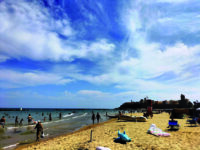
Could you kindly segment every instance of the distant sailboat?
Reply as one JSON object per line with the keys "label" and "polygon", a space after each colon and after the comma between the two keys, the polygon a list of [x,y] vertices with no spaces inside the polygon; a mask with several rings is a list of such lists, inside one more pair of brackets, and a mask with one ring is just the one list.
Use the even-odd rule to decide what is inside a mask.
{"label": "distant sailboat", "polygon": [[20,107],[20,111],[22,111],[22,107]]}

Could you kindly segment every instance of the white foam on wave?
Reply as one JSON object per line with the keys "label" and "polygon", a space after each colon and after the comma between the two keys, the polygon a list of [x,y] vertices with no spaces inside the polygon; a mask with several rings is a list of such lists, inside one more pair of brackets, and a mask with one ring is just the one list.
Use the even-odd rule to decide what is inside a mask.
{"label": "white foam on wave", "polygon": [[82,114],[84,115],[80,115],[78,116],[72,117],[73,119],[85,116],[88,114],[86,113]]}
{"label": "white foam on wave", "polygon": [[64,121],[62,120],[58,120],[56,121],[44,122],[41,124],[48,124],[57,122]]}
{"label": "white foam on wave", "polygon": [[44,122],[41,124],[48,124],[53,122]]}
{"label": "white foam on wave", "polygon": [[[37,125],[35,124],[30,124],[32,125],[28,125],[16,127],[15,126],[7,127],[8,130],[16,129],[29,127]],[[70,119],[63,119],[59,120],[46,122],[42,122],[42,124],[48,124],[58,122],[69,120]],[[62,117],[64,118],[74,115],[74,113],[70,113],[72,114],[67,114]],[[79,117],[80,117],[87,114],[87,113],[84,114],[80,116],[76,116]],[[76,117],[75,116],[75,118],[76,118]]]}
{"label": "white foam on wave", "polygon": [[8,130],[20,128],[18,127],[7,127]]}
{"label": "white foam on wave", "polygon": [[13,126],[9,127],[5,127],[9,130],[15,129],[28,127],[35,126],[37,124],[32,124],[34,125],[28,125],[16,127],[11,127]]}
{"label": "white foam on wave", "polygon": [[69,120],[70,119],[62,119],[60,120],[59,120],[47,122],[41,123],[44,124],[48,124],[58,122]]}
{"label": "white foam on wave", "polygon": [[60,122],[65,120],[58,120],[56,121],[52,121],[55,122]]}
{"label": "white foam on wave", "polygon": [[19,143],[15,143],[17,144],[13,144],[8,146],[3,147],[3,149],[6,149],[17,146]]}
{"label": "white foam on wave", "polygon": [[72,114],[67,114],[63,116],[64,118],[74,115],[74,113],[70,113]]}

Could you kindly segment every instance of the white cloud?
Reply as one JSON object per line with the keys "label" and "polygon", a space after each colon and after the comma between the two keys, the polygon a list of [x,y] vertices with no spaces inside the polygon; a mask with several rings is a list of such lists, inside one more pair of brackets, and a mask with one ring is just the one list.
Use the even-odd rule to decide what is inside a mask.
{"label": "white cloud", "polygon": [[[24,57],[35,60],[45,60],[58,61],[62,60],[67,61],[71,61],[75,58],[85,58],[94,59],[102,56],[106,56],[115,49],[115,45],[109,42],[105,39],[100,39],[93,42],[80,41],[76,40],[77,31],[74,30],[71,25],[67,16],[66,15],[60,19],[55,20],[51,14],[50,10],[41,6],[37,1],[31,2],[26,2],[22,0],[20,2],[8,1],[4,1],[0,3],[0,27],[1,25],[0,34],[0,54],[5,57],[18,58],[22,58]],[[62,35],[67,36],[67,39],[60,38],[58,33]]]}
{"label": "white cloud", "polygon": [[[187,72],[186,67],[190,67],[192,65],[200,65],[200,62],[198,58],[200,53],[200,45],[189,46],[182,42],[177,42],[173,45],[167,46],[161,50],[162,45],[158,42],[149,42],[147,38],[147,30],[149,29],[150,25],[157,21],[169,21],[172,19],[169,17],[161,20],[159,16],[147,22],[142,22],[145,21],[141,18],[143,14],[139,14],[142,13],[141,8],[145,9],[141,3],[133,2],[134,3],[129,5],[129,9],[127,11],[127,6],[125,6],[125,10],[122,9],[122,21],[125,17],[124,25],[126,28],[129,36],[126,44],[124,44],[124,49],[129,49],[131,48],[137,51],[138,56],[137,57],[130,55],[129,50],[125,56],[123,51],[121,59],[112,69],[107,75],[111,79],[110,82],[114,81],[116,83],[116,87],[124,89],[135,90],[145,94],[154,96],[156,99],[156,95],[161,98],[164,94],[168,97],[178,95],[182,92],[190,93],[186,91],[191,91],[191,93],[195,93],[196,89],[191,88],[195,85],[196,88],[198,79],[190,76],[195,74],[191,72]],[[155,78],[168,72],[173,72],[177,77],[172,77],[168,76],[168,80],[151,80],[151,78]],[[189,85],[185,84],[189,80],[195,84]],[[147,27],[144,25],[148,23]]]}
{"label": "white cloud", "polygon": [[[192,86],[182,85],[191,79],[192,73],[185,71],[185,67],[191,64],[200,64],[198,60],[200,45],[192,46],[190,47],[181,43],[176,43],[175,45],[166,47],[165,51],[161,51],[158,44],[151,44],[146,42],[140,43],[141,41],[136,45],[141,57],[133,57],[129,56],[124,58],[117,62],[112,66],[108,72],[102,73],[99,75],[86,75],[76,72],[77,73],[67,74],[67,75],[77,80],[82,80],[87,81],[93,84],[104,85],[108,85],[115,84],[115,87],[122,89],[140,91],[147,94],[159,90],[165,91],[169,89],[173,91],[177,91],[178,89],[182,89],[182,87],[186,87],[190,88]],[[161,81],[157,80],[150,80],[168,72],[172,72],[178,77],[172,77],[165,81],[165,80]],[[199,80],[196,78],[192,77],[192,80]],[[131,44],[127,46],[132,46]]]}
{"label": "white cloud", "polygon": [[0,63],[3,62],[4,62],[9,59],[9,57],[2,55],[0,55]]}
{"label": "white cloud", "polygon": [[[123,48],[121,51],[122,57],[118,59],[118,61],[113,64],[109,71],[108,71],[96,76],[79,74],[79,73],[73,75],[74,78],[78,80],[84,80],[90,82],[94,84],[114,84],[118,88],[129,90],[138,91],[139,95],[143,97],[143,96],[150,95],[154,98],[158,97],[160,99],[164,98],[169,99],[175,97],[178,99],[180,93],[187,93],[189,98],[194,98],[193,96],[197,91],[198,87],[198,82],[199,78],[194,78],[194,73],[186,70],[186,68],[192,65],[200,65],[200,62],[198,58],[200,53],[200,45],[194,45],[190,46],[182,42],[177,42],[173,45],[167,46],[161,49],[162,44],[154,42],[149,42],[147,38],[147,34],[145,29],[141,30],[139,29],[144,28],[144,24],[140,18],[140,7],[133,9],[132,6],[129,10],[121,11],[123,12],[122,16],[124,24],[127,28],[128,34],[128,39],[126,44],[123,43]],[[158,80],[156,78],[157,77],[164,74],[170,72],[175,73],[174,77],[167,76],[168,79]],[[130,54],[129,51],[123,51],[132,48],[137,51],[138,55],[137,57]],[[157,21],[163,21],[158,16]],[[185,84],[190,81],[194,84]],[[172,19],[171,18],[164,19],[168,21]],[[104,67],[110,66],[107,63]],[[146,29],[150,27],[147,25]],[[156,20],[152,20],[153,23]],[[155,78],[153,81],[152,78]]]}
{"label": "white cloud", "polygon": [[[73,81],[72,79],[68,79],[58,75],[50,73],[40,72],[25,72],[25,73],[13,71],[11,70],[1,69],[0,72],[0,79],[2,84],[0,85],[2,89],[3,88],[11,88],[29,86],[44,85],[48,84],[63,85]],[[4,82],[5,83],[11,86],[4,86]]]}
{"label": "white cloud", "polygon": [[[94,75],[84,73],[88,70],[81,70],[78,65],[68,71],[63,71],[64,67],[58,67],[50,73],[40,72],[27,72],[23,73],[9,70],[1,70],[0,79],[5,82],[0,85],[10,87],[31,86],[49,84],[66,84],[73,80],[64,78],[67,76],[75,80],[83,80],[93,84],[104,85],[113,85],[117,88],[129,91],[127,92],[115,94],[92,90],[79,90],[76,94],[82,98],[79,98],[71,92],[65,91],[65,95],[71,98],[80,100],[80,102],[92,102],[91,98],[87,101],[89,95],[99,100],[106,99],[113,99],[121,96],[126,100],[134,94],[137,100],[150,94],[154,98],[171,98],[175,97],[181,93],[187,93],[191,98],[198,97],[197,90],[199,87],[199,77],[194,78],[194,73],[186,70],[186,67],[191,67],[191,64],[200,65],[199,57],[200,51],[200,45],[194,45],[190,46],[181,41],[177,42],[169,46],[162,45],[158,42],[150,42],[147,38],[147,31],[153,26],[157,27],[159,25],[175,21],[175,25],[180,26],[181,30],[186,29],[190,30],[195,27],[188,28],[191,24],[184,24],[190,20],[186,14],[173,16],[163,15],[157,7],[145,9],[151,1],[136,1],[127,6],[127,1],[124,8],[120,6],[121,19],[121,23],[123,23],[127,33],[126,39],[118,47],[105,38],[98,39],[92,42],[86,41],[75,41],[76,37],[79,32],[74,30],[67,16],[62,19],[54,20],[47,8],[41,8],[39,4],[30,2],[29,4],[23,1],[19,2],[12,2],[12,5],[8,6],[4,0],[0,5],[0,63],[10,58],[19,58],[26,57],[35,60],[42,60],[61,61],[59,60],[71,61],[76,58],[85,58],[88,60],[94,60],[102,70]],[[155,78],[171,71],[176,76],[162,81]],[[158,0],[154,3],[161,2],[178,3],[187,1],[185,0],[179,0],[175,1],[169,0]],[[60,39],[57,33],[67,36],[67,39]],[[97,20],[96,16],[89,14],[90,20]],[[131,55],[131,50],[136,51],[137,56]],[[169,34],[167,29],[163,29],[161,25],[163,33]],[[15,13],[10,13],[9,6]],[[116,58],[120,52],[122,57]],[[170,29],[172,35],[175,31]],[[98,62],[98,58],[103,60]],[[194,84],[188,84],[189,81]],[[111,58],[106,60],[103,58]],[[153,8],[157,10],[150,10]],[[193,29],[191,31],[198,31]]]}
{"label": "white cloud", "polygon": [[[200,50],[200,45],[189,46],[181,42],[174,43],[174,45],[168,46],[161,50],[161,44],[154,42],[149,42],[147,38],[147,31],[150,25],[154,22],[161,21],[160,17],[154,18],[147,20],[143,20],[145,19],[141,17],[144,15],[141,8],[146,9],[142,6],[143,2],[134,2],[128,6],[129,7],[125,6],[125,10],[122,9],[122,14],[121,18],[124,20],[124,24],[128,31],[129,35],[127,43],[125,46],[125,49],[133,48],[138,53],[138,57],[134,57],[129,54],[126,54],[127,57],[123,58],[117,65],[115,69],[120,70],[125,70],[128,74],[127,76],[131,75],[134,78],[145,79],[157,76],[170,71],[180,74],[183,70],[186,65],[193,64],[199,64],[198,57]],[[169,17],[164,20],[170,20],[173,19]],[[148,23],[148,26],[144,26]]]}
{"label": "white cloud", "polygon": [[[192,93],[196,92],[198,88],[198,82],[199,78],[194,78],[194,73],[186,70],[186,68],[192,65],[200,65],[200,62],[198,58],[200,53],[200,45],[194,45],[190,46],[180,41],[172,45],[163,47],[161,48],[162,45],[158,42],[149,42],[147,38],[147,31],[154,22],[162,22],[174,20],[173,16],[165,18],[160,17],[159,11],[156,17],[148,20],[148,25],[146,26],[141,17],[141,11],[142,7],[140,2],[135,2],[134,4],[130,4],[130,9],[125,8],[125,10],[121,9],[122,15],[122,21],[127,30],[128,38],[127,43],[124,42],[121,51],[121,58],[119,57],[115,63],[110,64],[112,66],[109,70],[105,69],[108,67],[110,62],[105,62],[103,65],[105,71],[98,75],[88,75],[77,73],[69,75],[77,80],[84,80],[94,84],[106,85],[110,85],[114,84],[116,88],[137,91],[141,98],[145,96],[150,95],[154,98],[169,98],[177,97],[178,99],[180,93],[187,93],[190,97],[194,97],[186,91],[190,91]],[[167,76],[168,79],[158,80],[156,78],[157,77],[169,72],[174,73],[174,77]],[[137,52],[138,56],[131,56],[129,49],[133,49]],[[191,85],[185,84],[190,81],[194,84]],[[153,81],[152,78],[155,78]]]}
{"label": "white cloud", "polygon": [[156,2],[169,3],[180,3],[189,2],[189,0],[156,0]]}
{"label": "white cloud", "polygon": [[103,95],[106,93],[100,92],[102,91],[90,90],[81,90],[77,92],[79,93],[77,94],[86,95]]}

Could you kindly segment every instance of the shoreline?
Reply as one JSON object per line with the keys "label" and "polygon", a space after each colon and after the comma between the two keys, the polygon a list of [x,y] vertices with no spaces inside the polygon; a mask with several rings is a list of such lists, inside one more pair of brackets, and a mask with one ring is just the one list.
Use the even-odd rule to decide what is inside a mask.
{"label": "shoreline", "polygon": [[21,150],[30,146],[38,145],[38,144],[47,142],[48,141],[57,139],[55,138],[60,138],[68,136],[84,131],[91,129],[93,129],[99,126],[101,126],[108,123],[115,121],[117,119],[112,118],[114,119],[110,119],[106,121],[98,123],[97,125],[97,123],[93,125],[94,124],[84,126],[74,131],[70,132],[66,134],[59,135],[52,137],[46,138],[45,140],[45,138],[41,140],[38,142],[35,141],[35,142],[27,144],[20,144],[16,145],[15,150]]}
{"label": "shoreline", "polygon": [[[13,149],[17,146],[12,146],[13,145],[18,144],[22,145],[23,144],[27,144],[35,142],[36,136],[36,130],[34,130],[34,128],[35,124],[29,125],[27,125],[26,118],[29,112],[34,119],[35,120],[43,120],[44,117],[46,117],[46,121],[44,122],[42,121],[44,128],[45,137],[40,140],[48,139],[62,135],[65,135],[71,133],[80,129],[84,127],[92,124],[91,115],[92,110],[84,110],[62,111],[62,119],[59,119],[59,111],[47,111],[43,110],[43,111],[20,112],[18,111],[8,112],[0,112],[1,116],[5,115],[6,117],[6,127],[4,131],[0,133],[1,138],[0,143],[0,148],[5,148],[9,146],[11,146],[12,147],[6,148],[9,149]],[[106,111],[110,114],[116,113],[116,111],[114,110],[105,111],[103,110],[96,110],[94,111],[95,115],[98,111],[101,115],[101,119],[100,122],[104,122],[110,119],[106,117]],[[21,118],[25,120],[24,121],[22,126],[15,126],[14,121],[15,116],[18,116],[19,121]],[[52,113],[52,121],[48,121],[48,116],[50,112]],[[95,123],[97,123],[96,120]]]}
{"label": "shoreline", "polygon": [[[99,146],[107,147],[113,150],[123,149],[130,150],[139,150],[143,149],[150,150],[154,149],[155,150],[166,150],[170,149],[177,150],[200,149],[200,125],[193,127],[189,126],[191,125],[186,124],[187,118],[181,119],[176,119],[180,125],[180,129],[177,131],[171,131],[167,129],[169,118],[169,113],[162,113],[160,114],[154,114],[153,118],[148,120],[147,122],[133,122],[125,121],[114,119],[109,120],[109,121],[98,124],[88,126],[84,127],[79,130],[69,134],[49,139],[36,143],[20,146],[19,144],[18,150],[32,150],[37,149],[44,150],[48,149],[57,150],[63,149],[70,150],[95,150]],[[146,133],[149,128],[150,128],[151,124],[154,124],[164,132],[170,133],[170,136],[166,137],[161,137]],[[127,142],[126,144],[116,143],[115,144],[114,139],[118,137],[118,130],[121,132],[125,131],[129,138],[131,138],[131,142]],[[91,130],[89,129],[94,129],[92,134],[93,138],[92,142],[90,142],[90,136]],[[141,116],[141,113],[134,113],[133,116]]]}

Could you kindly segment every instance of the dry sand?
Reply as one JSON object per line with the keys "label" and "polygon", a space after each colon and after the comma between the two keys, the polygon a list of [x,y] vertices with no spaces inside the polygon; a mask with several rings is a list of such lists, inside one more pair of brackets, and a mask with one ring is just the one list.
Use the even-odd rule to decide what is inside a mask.
{"label": "dry sand", "polygon": [[[84,128],[77,132],[67,135],[58,137],[37,143],[35,143],[18,148],[21,149],[27,149],[50,150],[48,149],[67,150],[84,150],[88,149],[91,150],[95,150],[97,146],[101,146],[108,147],[113,150],[134,150],[143,149],[152,150],[150,149],[159,150],[165,150],[169,149],[174,150],[187,150],[200,149],[200,126],[194,127],[190,127],[186,122],[187,118],[185,119],[177,119],[181,127],[179,131],[168,131],[167,127],[169,119],[169,114],[165,113],[155,114],[154,115],[153,119],[148,119],[148,122],[131,122],[119,121],[115,119],[109,121],[96,126],[89,126]],[[172,135],[169,137],[158,137],[148,134],[147,135],[147,131],[152,123],[156,124],[156,126]],[[125,130],[127,135],[133,140],[126,144],[115,143],[113,139],[118,137],[117,132],[118,130],[123,131]],[[94,141],[90,142],[90,136],[91,128],[93,131],[93,140]],[[141,114],[132,114],[136,116],[141,116]]]}

